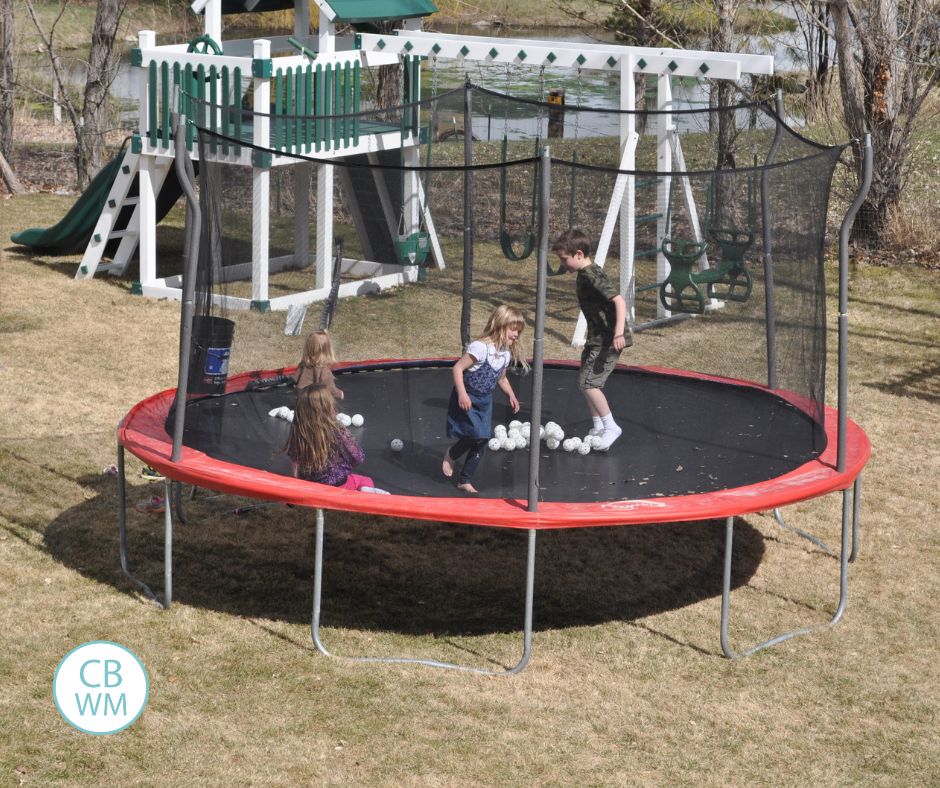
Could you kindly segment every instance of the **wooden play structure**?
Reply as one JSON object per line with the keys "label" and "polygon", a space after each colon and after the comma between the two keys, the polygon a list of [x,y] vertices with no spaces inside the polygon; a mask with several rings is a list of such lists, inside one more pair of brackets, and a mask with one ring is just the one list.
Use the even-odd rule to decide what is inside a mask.
{"label": "wooden play structure", "polygon": [[[447,34],[421,31],[422,19],[437,10],[428,0],[391,0],[382,3],[359,0],[195,0],[192,11],[204,16],[204,35],[187,45],[156,46],[153,32],[141,32],[133,63],[139,68],[140,130],[129,148],[75,278],[86,278],[103,269],[121,274],[139,246],[140,280],[136,290],[148,296],[179,298],[179,277],[160,278],[157,273],[156,228],[161,188],[174,175],[170,117],[181,94],[183,113],[199,111],[185,100],[193,91],[218,110],[209,120],[234,139],[245,139],[264,151],[234,144],[222,153],[232,165],[252,168],[251,260],[230,268],[228,275],[251,279],[251,299],[227,298],[229,307],[281,309],[326,298],[332,286],[333,186],[337,178],[345,196],[357,193],[348,168],[323,162],[361,156],[373,164],[392,152],[405,167],[419,165],[420,127],[380,128],[353,119],[332,120],[328,117],[359,112],[360,84],[364,70],[402,63],[405,101],[419,100],[421,62],[433,69],[443,59],[466,65],[488,63],[601,71],[619,75],[621,109],[636,107],[636,74],[652,75],[656,82],[655,110],[673,107],[672,77],[739,80],[743,74],[766,75],[774,73],[771,56]],[[656,115],[657,178],[656,258],[657,284],[669,280],[671,247],[661,243],[669,237],[668,202],[675,189],[682,195],[696,243],[704,241],[692,192],[681,173],[687,168],[672,115]],[[620,260],[620,288],[627,302],[629,322],[635,325],[636,195],[639,180],[631,174],[617,176],[594,259],[602,266],[615,253]],[[444,261],[418,173],[404,171],[400,207],[380,182],[374,191],[394,243],[425,233],[429,264],[443,267]],[[269,257],[269,206],[271,171],[284,164],[294,164],[294,199],[297,206],[292,255]],[[294,8],[294,36],[269,40],[225,41],[221,24],[224,12]],[[359,278],[341,285],[340,297],[417,280],[418,269],[407,260],[343,259],[342,272]],[[303,268],[315,264],[316,286],[303,292],[270,298],[268,274],[288,267]],[[619,120],[620,170],[633,170],[639,135],[634,114],[623,113]],[[309,246],[310,174],[277,152],[306,154],[319,160],[306,166],[316,175],[316,249]],[[363,214],[375,212],[371,206],[352,211],[366,259],[377,242],[364,225]],[[401,19],[401,26],[388,35],[368,31],[377,20]],[[695,256],[693,279],[709,280],[707,252]],[[672,301],[659,299],[656,319],[670,319]],[[111,265],[101,265],[104,249],[119,244]],[[707,288],[707,308],[722,304],[714,288]],[[363,32],[338,37],[337,27],[347,24]],[[583,341],[583,317],[574,336],[575,345]],[[311,35],[312,10],[318,14],[316,35]],[[122,210],[134,212],[130,221],[118,222]],[[136,176],[139,196],[127,197]],[[609,248],[619,228],[619,250]]]}

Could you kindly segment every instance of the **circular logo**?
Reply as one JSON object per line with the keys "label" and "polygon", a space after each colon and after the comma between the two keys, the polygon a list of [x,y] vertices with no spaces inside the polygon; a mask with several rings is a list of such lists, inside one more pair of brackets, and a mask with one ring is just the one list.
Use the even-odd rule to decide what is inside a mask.
{"label": "circular logo", "polygon": [[140,715],[145,707],[149,692],[149,683],[146,671],[137,656],[125,647],[109,641],[94,641],[80,645],[69,652],[58,665],[53,680],[53,696],[58,711],[65,720],[79,730],[96,735],[116,733],[131,725]]}

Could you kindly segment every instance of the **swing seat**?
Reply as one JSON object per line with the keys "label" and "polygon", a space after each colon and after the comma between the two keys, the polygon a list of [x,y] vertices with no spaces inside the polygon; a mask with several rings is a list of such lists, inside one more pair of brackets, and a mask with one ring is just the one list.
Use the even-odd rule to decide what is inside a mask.
{"label": "swing seat", "polygon": [[718,274],[710,280],[698,279],[707,282],[707,293],[710,298],[740,302],[748,301],[753,285],[751,276],[744,264],[744,256],[754,241],[754,234],[750,232],[718,228],[708,230],[710,236],[722,251],[722,264],[694,276],[699,277],[713,270]]}
{"label": "swing seat", "polygon": [[402,265],[422,265],[426,262],[430,248],[429,234],[423,230],[406,235],[397,235],[394,239],[395,250]]}
{"label": "swing seat", "polygon": [[705,314],[706,293],[700,285],[699,274],[693,274],[692,267],[704,254],[707,246],[706,242],[699,242],[665,238],[659,248],[670,263],[670,272],[659,288],[659,298],[664,308],[672,312],[680,312],[690,314]]}
{"label": "swing seat", "polygon": [[521,251],[516,251],[513,237],[504,229],[499,231],[499,240],[501,249],[505,257],[509,260],[515,262],[521,261],[527,259],[534,251],[537,239],[533,233],[528,233],[521,239],[522,247]]}

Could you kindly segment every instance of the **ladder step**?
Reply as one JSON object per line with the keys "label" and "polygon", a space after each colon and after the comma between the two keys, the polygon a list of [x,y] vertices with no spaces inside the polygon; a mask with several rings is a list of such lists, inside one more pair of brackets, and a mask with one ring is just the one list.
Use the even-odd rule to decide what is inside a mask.
{"label": "ladder step", "polygon": [[128,229],[123,230],[113,231],[108,236],[109,240],[118,238],[131,237],[135,237],[139,234],[136,230]]}

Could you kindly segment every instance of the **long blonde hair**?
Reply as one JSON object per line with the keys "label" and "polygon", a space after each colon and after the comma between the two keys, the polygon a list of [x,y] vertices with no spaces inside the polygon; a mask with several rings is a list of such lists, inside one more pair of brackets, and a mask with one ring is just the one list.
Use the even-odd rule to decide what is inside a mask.
{"label": "long blonde hair", "polygon": [[301,367],[311,368],[324,367],[331,367],[337,362],[329,333],[325,330],[318,330],[309,334],[306,339],[301,360]]}
{"label": "long blonde hair", "polygon": [[[508,348],[512,359],[512,363],[521,367],[527,371],[529,367],[520,341],[522,332],[525,327],[525,321],[521,311],[507,305],[500,305],[492,313],[486,323],[483,334],[478,338],[482,341],[492,343],[500,350]],[[508,330],[514,327],[518,328],[520,336],[512,345],[508,345],[507,335]]]}
{"label": "long blonde hair", "polygon": [[314,472],[325,470],[339,442],[339,433],[340,427],[336,419],[333,396],[328,386],[317,383],[305,387],[298,392],[294,412],[294,416],[285,449],[288,454],[299,466]]}

